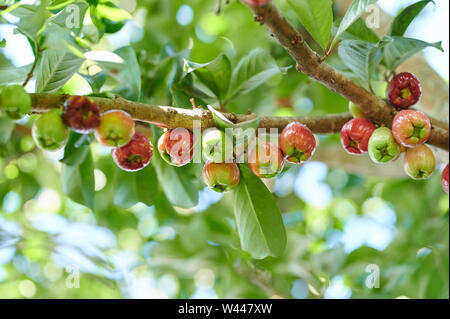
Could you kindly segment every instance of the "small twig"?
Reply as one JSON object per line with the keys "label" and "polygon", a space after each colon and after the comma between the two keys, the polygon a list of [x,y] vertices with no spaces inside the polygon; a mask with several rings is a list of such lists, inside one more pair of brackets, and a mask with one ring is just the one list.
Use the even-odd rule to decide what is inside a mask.
{"label": "small twig", "polygon": [[25,87],[29,82],[33,76],[33,75],[38,63],[40,55],[43,50],[40,49],[38,44],[36,47],[36,54],[34,62],[30,71],[27,76],[26,80],[23,82],[22,86]]}

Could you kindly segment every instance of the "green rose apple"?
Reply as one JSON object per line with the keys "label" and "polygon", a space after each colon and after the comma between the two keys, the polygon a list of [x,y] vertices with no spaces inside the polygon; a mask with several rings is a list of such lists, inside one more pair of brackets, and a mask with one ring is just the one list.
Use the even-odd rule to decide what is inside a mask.
{"label": "green rose apple", "polygon": [[373,162],[378,163],[386,163],[391,161],[398,157],[401,152],[402,148],[396,141],[390,129],[385,127],[382,127],[375,130],[371,137],[370,136],[368,147],[369,155]]}

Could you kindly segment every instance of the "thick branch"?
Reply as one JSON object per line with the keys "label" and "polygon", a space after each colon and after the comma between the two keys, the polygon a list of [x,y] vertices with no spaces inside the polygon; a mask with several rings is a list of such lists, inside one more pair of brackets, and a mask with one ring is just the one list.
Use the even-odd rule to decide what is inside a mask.
{"label": "thick branch", "polygon": [[[349,78],[325,63],[321,63],[321,59],[319,55],[311,49],[305,42],[303,37],[280,13],[274,5],[270,4],[263,7],[247,5],[256,15],[255,20],[266,25],[272,35],[276,38],[292,57],[296,61],[298,71],[302,72],[314,79],[323,84],[335,93],[339,94],[359,106],[366,115],[377,124],[390,127],[397,111],[383,99],[372,94],[362,87],[358,85]],[[449,134],[447,130],[437,127],[433,127],[432,135],[428,143],[447,150],[449,149]]]}
{"label": "thick branch", "polygon": [[[126,100],[121,98],[111,99],[93,97],[92,99],[98,104],[101,111],[103,112],[114,109],[121,109],[127,112],[136,120],[150,123],[169,128],[182,127],[192,129],[195,121],[200,121],[201,125],[203,129],[216,126],[215,122],[210,112],[202,109],[183,109],[171,107],[150,105]],[[292,121],[297,121],[304,124],[316,134],[331,134],[340,132],[343,125],[353,117],[348,113],[341,114],[333,114],[315,117],[269,117],[265,116],[261,117],[260,128],[276,128],[281,130]],[[45,112],[53,108],[59,108],[69,96],[65,95],[37,94],[32,94],[32,113],[40,113]],[[256,117],[256,115],[239,115],[226,113],[225,116],[234,123],[238,123],[250,120]]]}

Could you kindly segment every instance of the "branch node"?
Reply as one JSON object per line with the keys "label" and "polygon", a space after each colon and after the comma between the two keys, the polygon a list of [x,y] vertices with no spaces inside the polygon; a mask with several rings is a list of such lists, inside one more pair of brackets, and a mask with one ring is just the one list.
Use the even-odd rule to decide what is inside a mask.
{"label": "branch node", "polygon": [[260,24],[260,25],[264,25],[264,17],[261,15],[255,15],[254,17],[254,21]]}

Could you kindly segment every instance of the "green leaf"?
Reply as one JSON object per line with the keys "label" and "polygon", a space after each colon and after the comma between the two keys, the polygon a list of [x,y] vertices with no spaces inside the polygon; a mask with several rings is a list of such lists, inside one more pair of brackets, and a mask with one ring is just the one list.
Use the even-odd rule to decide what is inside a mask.
{"label": "green leaf", "polygon": [[332,0],[288,0],[288,2],[294,10],[300,21],[317,43],[321,46],[324,51],[327,49],[328,43],[330,38],[333,21]]}
{"label": "green leaf", "polygon": [[428,3],[432,2],[434,4],[434,0],[424,0],[415,3],[407,7],[403,10],[398,15],[394,20],[389,31],[388,35],[393,36],[403,36],[409,26],[412,22],[420,13],[424,9]]}
{"label": "green leaf", "polygon": [[109,1],[101,1],[96,7],[97,13],[100,17],[108,19],[112,21],[123,21],[127,20],[132,19],[132,16],[126,11],[116,6],[113,2]]}
{"label": "green leaf", "polygon": [[443,52],[442,42],[430,43],[416,39],[400,37],[385,37],[383,40],[388,43],[384,44],[384,57],[388,68],[393,71],[400,65],[410,57],[427,47],[433,47]]}
{"label": "green leaf", "polygon": [[24,81],[30,71],[32,67],[32,63],[21,67],[16,67],[13,65],[7,64],[9,65],[0,65],[0,85],[4,85],[12,83],[16,83]]}
{"label": "green leaf", "polygon": [[115,179],[115,189],[114,204],[120,207],[127,209],[138,203],[143,203],[148,206],[152,206],[158,193],[158,186],[156,173],[154,169],[150,164],[145,168],[136,172],[127,172],[117,168]]}
{"label": "green leaf", "polygon": [[80,134],[75,132],[71,131],[69,138],[64,151],[64,156],[61,162],[69,166],[77,166],[81,164],[89,153],[91,140],[89,135]]}
{"label": "green leaf", "polygon": [[187,109],[192,108],[192,104],[191,99],[194,98],[195,105],[205,105],[206,103],[202,100],[192,94],[190,94],[184,89],[179,85],[175,84],[170,89],[171,94],[173,99],[173,106],[181,108],[185,108]]}
{"label": "green leaf", "polygon": [[65,85],[65,84],[80,68],[84,60],[74,54],[68,50],[60,49],[48,49],[43,53],[38,69],[37,67],[36,91],[39,93],[51,93],[56,91]]}
{"label": "green leaf", "polygon": [[260,117],[256,117],[256,118],[244,122],[238,123],[233,126],[236,128],[241,128],[244,130],[249,129],[247,128],[252,128],[256,130],[258,128],[261,121],[261,119]]}
{"label": "green leaf", "polygon": [[368,6],[373,4],[377,2],[377,0],[354,0],[350,6],[341,22],[330,47],[333,48],[340,38],[343,33],[364,13]]}
{"label": "green leaf", "polygon": [[[372,29],[367,27],[366,23],[363,19],[359,18],[346,30],[346,31],[342,33],[340,39],[345,40],[360,40],[368,42],[375,43],[379,42],[380,40],[376,33]],[[340,22],[343,20],[341,19],[334,24],[332,32],[334,36],[337,32]]]}
{"label": "green leaf", "polygon": [[207,105],[207,106],[209,110],[212,114],[214,120],[218,128],[224,130],[227,128],[232,128],[234,127],[234,123],[233,123],[226,118],[223,114],[210,105]]}
{"label": "green leaf", "polygon": [[70,166],[63,164],[61,174],[64,194],[74,201],[94,210],[95,196],[95,188],[94,167],[91,152],[89,151],[82,163],[78,166]]}
{"label": "green leaf", "polygon": [[0,48],[2,48],[6,47],[6,39],[2,39],[0,42]]}
{"label": "green leaf", "polygon": [[106,81],[106,73],[102,71],[101,71],[92,76],[86,75],[87,74],[77,73],[80,75],[86,80],[92,89],[93,93],[99,93]]}
{"label": "green leaf", "polygon": [[262,259],[268,256],[273,256],[278,257],[283,254],[286,246],[286,233],[281,214],[272,195],[262,181],[254,175],[246,165],[241,165],[241,181],[237,188],[233,191],[234,209],[237,227],[240,238],[242,249],[251,254],[252,258]]}
{"label": "green leaf", "polygon": [[223,54],[221,54],[214,60],[209,63],[205,64],[196,64],[189,61],[185,60],[185,67],[187,72],[194,72],[198,79],[210,89],[215,95],[219,100],[222,105],[226,97],[229,87],[232,72],[231,67],[231,63],[227,56]]}
{"label": "green leaf", "polygon": [[247,93],[259,86],[274,76],[281,73],[282,71],[278,66],[270,54],[264,50],[260,49],[256,49],[252,51],[240,61],[233,73],[229,91],[227,96],[226,103],[238,95]]}
{"label": "green leaf", "polygon": [[339,56],[343,62],[356,76],[364,81],[370,89],[371,86],[371,79],[377,67],[380,63],[383,57],[382,43],[380,46],[371,43],[358,40],[345,40],[340,43],[338,52]]}
{"label": "green leaf", "polygon": [[47,1],[42,1],[40,5],[21,5],[10,12],[12,15],[20,19],[19,23],[17,25],[19,33],[20,32],[31,39],[36,40],[39,35],[44,31],[47,18],[49,18],[51,14],[46,8]]}
{"label": "green leaf", "polygon": [[157,174],[159,182],[167,198],[172,205],[184,208],[190,208],[195,207],[198,203],[198,191],[193,185],[192,180],[186,171],[186,167],[178,168],[173,167],[164,162],[164,160],[160,157],[159,152],[155,151],[153,157],[152,162]]}
{"label": "green leaf", "polygon": [[63,87],[68,80],[77,72],[84,61],[84,57],[82,52],[75,43],[70,30],[61,27],[51,22],[43,34],[45,41],[43,47],[47,48],[42,54],[35,73],[36,77],[36,89],[37,93],[52,93]]}
{"label": "green leaf", "polygon": [[122,29],[125,23],[125,21],[131,19],[132,17],[127,11],[123,10],[116,6],[113,2],[109,1],[95,2],[90,1],[90,15],[92,20],[94,24],[97,28],[99,32],[99,36],[102,37],[106,33],[108,34],[115,33]]}
{"label": "green leaf", "polygon": [[13,131],[15,126],[15,122],[7,117],[0,115],[0,144],[4,144],[7,143]]}
{"label": "green leaf", "polygon": [[107,73],[111,77],[117,81],[118,85],[113,91],[115,93],[126,99],[134,101],[138,101],[141,94],[141,72],[134,49],[129,46],[118,49],[114,52],[123,59],[122,63],[98,61],[98,63]]}

